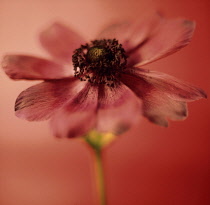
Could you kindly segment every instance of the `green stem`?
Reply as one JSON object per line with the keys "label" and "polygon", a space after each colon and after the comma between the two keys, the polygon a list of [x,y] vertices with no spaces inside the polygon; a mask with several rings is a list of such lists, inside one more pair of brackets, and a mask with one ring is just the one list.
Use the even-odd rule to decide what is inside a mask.
{"label": "green stem", "polygon": [[97,186],[100,199],[100,205],[106,205],[105,187],[104,180],[103,166],[102,161],[102,153],[101,149],[94,149],[95,157],[95,164],[96,172],[95,170],[96,178]]}

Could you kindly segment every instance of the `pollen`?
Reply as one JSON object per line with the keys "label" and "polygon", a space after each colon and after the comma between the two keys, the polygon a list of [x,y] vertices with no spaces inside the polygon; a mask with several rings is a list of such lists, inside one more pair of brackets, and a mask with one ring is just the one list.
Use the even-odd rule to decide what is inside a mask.
{"label": "pollen", "polygon": [[106,57],[106,50],[103,48],[97,47],[93,47],[89,49],[87,53],[87,60],[91,63],[96,62],[101,60],[101,59]]}

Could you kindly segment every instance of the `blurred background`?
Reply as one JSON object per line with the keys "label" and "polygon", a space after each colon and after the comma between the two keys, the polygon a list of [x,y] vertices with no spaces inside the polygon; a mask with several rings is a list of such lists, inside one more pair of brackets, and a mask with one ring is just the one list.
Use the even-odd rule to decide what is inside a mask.
{"label": "blurred background", "polygon": [[[189,104],[189,117],[184,122],[171,122],[169,128],[162,128],[152,124],[144,119],[137,125],[104,150],[104,163],[108,205],[206,205],[210,204],[210,153],[209,149],[210,143],[210,118],[209,100],[201,100]],[[209,39],[210,33],[209,23],[210,13],[210,0],[86,0],[4,0],[0,0],[0,58],[7,53],[15,53],[32,54],[37,56],[48,57],[40,45],[37,37],[39,32],[55,20],[66,23],[77,31],[91,39],[105,26],[114,21],[130,18],[142,18],[143,14],[148,14],[158,10],[162,12],[168,17],[184,17],[197,22],[197,28],[191,44],[176,54],[146,66],[145,67],[152,70],[156,70],[170,74],[200,87],[210,94],[210,74],[209,63],[210,43]],[[79,140],[57,139],[51,135],[47,122],[29,122],[21,120],[15,117],[13,109],[15,100],[19,93],[28,87],[39,82],[23,81],[11,81],[1,69],[0,77],[0,205],[97,205],[97,198],[93,172],[93,160],[89,148]]]}

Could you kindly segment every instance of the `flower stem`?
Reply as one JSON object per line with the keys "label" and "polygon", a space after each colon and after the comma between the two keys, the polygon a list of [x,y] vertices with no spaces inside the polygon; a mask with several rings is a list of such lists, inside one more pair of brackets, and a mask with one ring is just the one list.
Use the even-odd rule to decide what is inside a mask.
{"label": "flower stem", "polygon": [[105,187],[104,176],[103,163],[102,156],[105,145],[106,146],[114,140],[116,136],[111,133],[100,133],[96,131],[92,130],[94,131],[90,131],[84,138],[86,142],[92,149],[94,158],[95,166],[95,176],[97,188],[98,193],[100,202],[99,205],[106,205],[107,201],[106,202]]}
{"label": "flower stem", "polygon": [[101,149],[94,149],[95,157],[95,168],[96,180],[98,191],[100,201],[100,205],[106,205],[105,187],[104,180],[103,166],[102,161],[102,153]]}

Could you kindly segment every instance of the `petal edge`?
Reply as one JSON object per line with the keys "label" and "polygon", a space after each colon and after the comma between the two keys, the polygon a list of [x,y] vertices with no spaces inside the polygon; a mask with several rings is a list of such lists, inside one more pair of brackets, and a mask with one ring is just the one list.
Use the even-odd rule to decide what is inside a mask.
{"label": "petal edge", "polygon": [[58,79],[72,76],[72,73],[70,69],[71,68],[67,69],[63,66],[59,64],[49,60],[36,57],[32,56],[22,55],[5,55],[2,61],[2,66],[5,72],[11,79],[18,80],[24,79],[29,80],[39,80],[54,79]]}

